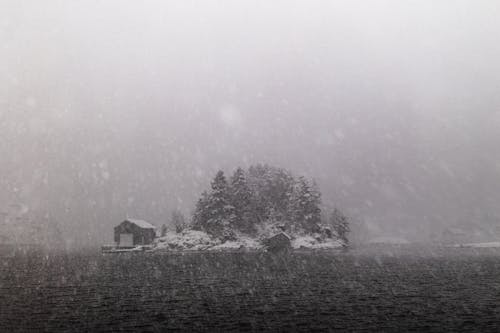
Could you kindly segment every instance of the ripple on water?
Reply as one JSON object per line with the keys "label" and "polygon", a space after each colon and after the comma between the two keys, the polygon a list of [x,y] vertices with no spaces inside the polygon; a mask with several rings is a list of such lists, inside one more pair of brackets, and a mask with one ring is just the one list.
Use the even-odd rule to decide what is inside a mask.
{"label": "ripple on water", "polygon": [[500,256],[475,254],[470,256],[391,256],[363,254],[297,253],[287,257],[278,258],[259,253],[212,253],[186,255],[172,254],[105,257],[79,254],[44,257],[19,257],[2,259],[0,282],[0,325],[1,331],[141,331],[188,330],[193,331],[330,330],[443,331],[497,331],[500,327]]}

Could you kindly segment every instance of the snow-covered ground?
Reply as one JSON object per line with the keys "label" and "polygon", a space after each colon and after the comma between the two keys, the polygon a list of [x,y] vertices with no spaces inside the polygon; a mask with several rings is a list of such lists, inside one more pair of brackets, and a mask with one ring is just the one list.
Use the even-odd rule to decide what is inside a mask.
{"label": "snow-covered ground", "polygon": [[223,243],[219,240],[213,238],[205,232],[186,229],[180,233],[173,231],[168,232],[165,236],[161,237],[157,240],[155,249],[160,250],[197,250],[204,251],[208,250],[213,251],[233,250],[242,249],[262,249],[263,245],[258,240],[244,236],[240,236],[236,241],[228,241]]}
{"label": "snow-covered ground", "polygon": [[294,249],[329,249],[340,248],[344,246],[343,242],[339,240],[329,239],[320,242],[311,236],[299,236],[294,239],[293,238],[291,242]]}
{"label": "snow-covered ground", "polygon": [[457,244],[453,246],[455,247],[460,247],[479,248],[500,248],[500,242],[485,242],[483,243],[475,243]]}
{"label": "snow-covered ground", "polygon": [[187,229],[179,233],[172,231],[168,232],[165,236],[161,237],[157,240],[155,249],[160,250],[207,250],[221,243],[217,240],[211,237],[205,232]]}
{"label": "snow-covered ground", "polygon": [[[253,238],[243,235],[237,235],[237,240],[222,242],[213,238],[205,232],[187,229],[179,233],[172,231],[168,232],[165,236],[158,238],[155,244],[154,250],[184,251],[185,250],[204,251],[249,250],[263,250],[265,247],[260,239]],[[328,239],[324,241],[319,241],[311,236],[298,236],[292,238],[291,244],[293,249],[330,249],[341,248],[344,244],[342,241],[334,239]]]}

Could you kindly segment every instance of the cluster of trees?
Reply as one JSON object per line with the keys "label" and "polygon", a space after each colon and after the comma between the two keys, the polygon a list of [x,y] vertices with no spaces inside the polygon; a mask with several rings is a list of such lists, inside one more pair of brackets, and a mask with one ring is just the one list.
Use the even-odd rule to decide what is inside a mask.
{"label": "cluster of trees", "polygon": [[327,224],[330,229],[335,233],[337,237],[344,241],[345,244],[348,244],[348,239],[347,234],[351,231],[348,219],[339,209],[335,208],[331,213],[328,218]]}
{"label": "cluster of trees", "polygon": [[266,165],[256,165],[251,167],[246,171],[238,167],[228,181],[222,171],[218,171],[211,184],[211,189],[202,193],[196,205],[192,222],[193,229],[204,231],[215,237],[225,240],[234,239],[237,232],[254,236],[263,225],[273,224],[288,232],[308,234],[327,232],[331,237],[333,233],[346,240],[349,229],[346,217],[338,210],[334,210],[326,223],[322,220],[321,201],[321,194],[316,184],[303,177],[295,177],[287,170]]}
{"label": "cluster of trees", "polygon": [[[174,209],[171,214],[169,225],[174,229],[176,233],[180,233],[185,229],[188,227],[188,223],[187,223],[183,213],[178,209]],[[168,228],[166,224],[161,225],[160,235],[163,237],[167,234],[168,230]]]}

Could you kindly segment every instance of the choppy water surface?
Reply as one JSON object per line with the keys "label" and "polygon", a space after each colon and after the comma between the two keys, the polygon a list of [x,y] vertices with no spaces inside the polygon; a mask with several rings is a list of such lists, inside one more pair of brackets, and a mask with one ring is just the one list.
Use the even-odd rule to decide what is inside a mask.
{"label": "choppy water surface", "polygon": [[495,251],[476,251],[456,248],[450,253],[434,252],[416,253],[411,249],[401,252],[297,253],[282,258],[260,253],[148,254],[104,256],[97,254],[35,255],[0,258],[0,331],[158,331],[173,330],[206,331],[220,330],[259,331],[263,330],[300,331],[320,330],[385,331],[465,331],[496,332],[500,330],[500,254]]}

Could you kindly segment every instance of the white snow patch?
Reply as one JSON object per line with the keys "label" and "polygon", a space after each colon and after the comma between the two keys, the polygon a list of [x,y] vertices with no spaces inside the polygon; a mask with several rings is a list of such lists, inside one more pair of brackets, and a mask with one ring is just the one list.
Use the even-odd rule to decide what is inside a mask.
{"label": "white snow patch", "polygon": [[218,240],[214,239],[204,232],[186,229],[180,233],[177,233],[174,231],[167,232],[166,236],[160,237],[157,241],[157,245],[155,249],[180,250],[206,250],[210,248],[219,244]]}
{"label": "white snow patch", "polygon": [[311,236],[299,236],[292,240],[292,247],[295,249],[305,248],[312,249],[327,249],[340,248],[344,246],[343,242],[339,240],[329,239],[323,241],[319,241]]}
{"label": "white snow patch", "polygon": [[144,229],[156,229],[156,227],[148,222],[144,221],[145,220],[133,219],[128,218],[125,220],[140,227]]}
{"label": "white snow patch", "polygon": [[500,246],[500,242],[486,242],[482,243],[472,243],[460,244],[454,246],[456,247],[461,247],[480,248],[499,248]]}
{"label": "white snow patch", "polygon": [[[260,250],[264,250],[264,239],[270,238],[262,235],[256,239],[245,235],[237,234],[236,240],[223,242],[202,231],[198,231],[186,229],[180,233],[173,231],[168,231],[165,236],[158,238],[155,243],[155,250],[161,250],[182,251],[186,250],[201,251]],[[293,248],[298,249],[302,248],[313,249],[333,249],[345,246],[343,241],[336,239],[323,239],[319,240],[311,236],[301,236],[297,237],[292,237],[291,243]]]}

